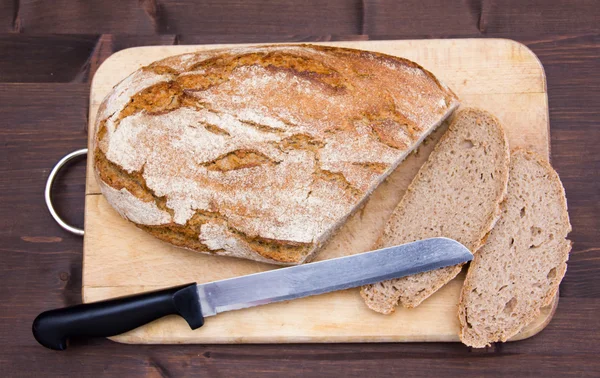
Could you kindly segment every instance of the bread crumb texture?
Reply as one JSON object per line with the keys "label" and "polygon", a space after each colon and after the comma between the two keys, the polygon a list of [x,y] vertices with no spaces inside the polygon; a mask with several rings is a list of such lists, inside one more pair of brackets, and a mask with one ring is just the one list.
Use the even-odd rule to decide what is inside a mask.
{"label": "bread crumb texture", "polygon": [[299,45],[241,48],[181,55],[156,62],[135,72],[117,85],[100,106],[96,125],[94,165],[102,190],[110,204],[123,216],[155,236],[176,245],[202,252],[234,256],[281,264],[297,264],[307,260],[417,144],[458,106],[457,97],[431,74],[413,62],[377,53],[321,46]]}
{"label": "bread crumb texture", "polygon": [[472,261],[463,287],[459,306],[460,338],[464,344],[474,347],[483,347],[497,341],[506,341],[539,316],[541,308],[551,304],[566,271],[571,242],[565,238],[571,230],[564,190],[557,174],[547,162],[532,152],[518,150],[512,153],[507,198],[503,204],[501,217],[484,245]]}
{"label": "bread crumb texture", "polygon": [[[498,218],[500,211],[499,204],[505,195],[508,177],[509,150],[506,136],[498,120],[487,112],[477,109],[465,109],[458,112],[448,129],[426,162],[413,180],[403,198],[391,216],[377,246],[386,247],[433,237],[447,237],[457,240],[475,253]],[[461,264],[366,286],[361,289],[361,294],[369,308],[381,313],[388,314],[394,311],[399,302],[406,307],[414,308],[461,272]]]}

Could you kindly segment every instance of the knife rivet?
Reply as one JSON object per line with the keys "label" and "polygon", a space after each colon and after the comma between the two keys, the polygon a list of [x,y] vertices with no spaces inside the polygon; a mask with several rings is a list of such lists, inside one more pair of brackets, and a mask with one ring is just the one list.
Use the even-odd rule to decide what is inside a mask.
{"label": "knife rivet", "polygon": [[69,278],[69,274],[66,272],[61,272],[59,275],[60,280],[63,281],[67,281]]}

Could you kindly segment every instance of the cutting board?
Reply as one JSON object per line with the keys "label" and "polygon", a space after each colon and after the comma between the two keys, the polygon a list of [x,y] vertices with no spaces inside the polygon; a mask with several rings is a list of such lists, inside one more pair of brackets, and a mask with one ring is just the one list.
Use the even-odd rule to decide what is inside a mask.
{"label": "cutting board", "polygon": [[[394,314],[387,316],[370,311],[361,300],[358,289],[354,289],[226,313],[206,319],[205,326],[193,332],[180,317],[167,317],[111,339],[127,343],[253,343],[458,341],[457,303],[464,276],[464,272],[414,310],[399,308]],[[544,70],[536,56],[525,46],[514,41],[501,39],[462,39],[454,40],[374,41],[326,42],[321,44],[376,51],[414,60],[432,72],[458,94],[464,106],[477,106],[494,113],[505,126],[511,148],[523,146],[536,151],[545,157],[549,157],[549,131],[547,97]],[[83,274],[83,301],[88,302],[191,282],[206,282],[278,268],[270,265],[232,258],[205,255],[173,247],[152,237],[121,218],[108,204],[100,192],[91,167],[92,159],[88,159],[86,193]],[[378,188],[364,207],[355,214],[317,257],[321,260],[370,250],[393,209],[401,198],[406,188],[448,125],[444,124]],[[138,47],[121,51],[108,58],[97,71],[91,85],[89,124],[91,141],[98,106],[113,86],[133,71],[156,60],[183,53],[238,45],[198,45]],[[534,335],[548,325],[557,304],[556,298],[554,304],[544,309],[539,317],[513,339],[522,339]]]}

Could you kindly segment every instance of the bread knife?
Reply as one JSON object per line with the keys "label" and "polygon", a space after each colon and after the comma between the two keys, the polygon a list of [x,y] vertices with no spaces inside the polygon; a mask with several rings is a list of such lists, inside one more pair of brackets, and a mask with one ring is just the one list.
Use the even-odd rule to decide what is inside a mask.
{"label": "bread knife", "polygon": [[193,330],[203,326],[205,317],[213,316],[223,312],[241,309],[351,288],[467,262],[473,258],[471,252],[457,241],[446,238],[431,238],[419,241],[354,255],[279,269],[201,284],[192,283],[165,289],[43,312],[34,320],[32,328],[34,337],[41,345],[54,350],[66,350],[69,338],[108,337],[123,333],[168,315],[178,315],[184,318]]}

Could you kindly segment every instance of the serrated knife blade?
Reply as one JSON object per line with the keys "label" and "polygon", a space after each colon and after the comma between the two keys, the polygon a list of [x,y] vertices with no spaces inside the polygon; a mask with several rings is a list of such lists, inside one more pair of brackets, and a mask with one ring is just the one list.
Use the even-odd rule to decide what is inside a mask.
{"label": "serrated knife blade", "polygon": [[458,264],[471,260],[473,256],[468,249],[456,241],[446,238],[432,238],[424,240],[382,249],[370,252],[259,273],[197,285],[197,289],[203,316],[212,316],[222,312],[245,308],[351,288]]}

